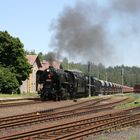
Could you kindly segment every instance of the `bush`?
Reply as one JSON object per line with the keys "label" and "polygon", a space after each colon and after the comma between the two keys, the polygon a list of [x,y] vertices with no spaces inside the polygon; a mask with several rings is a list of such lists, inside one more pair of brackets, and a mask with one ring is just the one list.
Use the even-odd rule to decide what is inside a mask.
{"label": "bush", "polygon": [[12,72],[7,68],[3,68],[5,67],[0,66],[0,92],[3,93],[11,93],[17,91],[19,85],[15,75],[14,73],[10,73]]}

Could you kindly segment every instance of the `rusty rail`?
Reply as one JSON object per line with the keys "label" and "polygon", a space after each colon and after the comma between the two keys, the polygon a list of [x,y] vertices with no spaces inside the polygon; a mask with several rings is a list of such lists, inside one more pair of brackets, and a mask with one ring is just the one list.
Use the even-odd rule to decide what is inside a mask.
{"label": "rusty rail", "polygon": [[50,127],[46,127],[46,128],[34,131],[30,131],[30,132],[12,135],[13,136],[1,137],[0,139],[4,140],[19,139],[25,140],[26,138],[35,139],[41,139],[41,138],[57,140],[61,139],[63,140],[79,138],[85,136],[92,134],[97,134],[103,132],[121,128],[125,127],[129,125],[130,126],[136,124],[140,124],[140,113],[130,114],[116,114],[116,115],[112,113],[113,114],[108,114],[108,116],[101,118],[95,117],[82,120],[73,122],[71,122],[55,126]]}

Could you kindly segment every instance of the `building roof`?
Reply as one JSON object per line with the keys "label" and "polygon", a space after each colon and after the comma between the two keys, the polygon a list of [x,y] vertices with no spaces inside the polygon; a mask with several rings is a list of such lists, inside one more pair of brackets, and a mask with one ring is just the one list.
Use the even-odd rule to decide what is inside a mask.
{"label": "building roof", "polygon": [[49,61],[43,60],[43,62],[40,62],[38,55],[27,55],[26,58],[27,58],[29,63],[31,64],[29,65],[32,65],[36,62],[40,70],[44,70],[48,68],[50,67],[48,66],[52,66],[57,69],[60,69],[61,62],[60,62],[56,60],[50,63]]}
{"label": "building roof", "polygon": [[38,67],[42,67],[41,63],[38,57],[38,55],[27,55],[26,57],[30,65],[32,65],[36,62],[38,65]]}

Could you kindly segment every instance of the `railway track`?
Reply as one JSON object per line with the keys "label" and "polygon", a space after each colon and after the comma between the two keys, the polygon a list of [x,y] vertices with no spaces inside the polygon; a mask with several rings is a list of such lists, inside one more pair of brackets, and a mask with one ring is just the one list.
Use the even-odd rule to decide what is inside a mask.
{"label": "railway track", "polygon": [[0,125],[2,121],[3,124],[5,120],[7,123],[8,121],[15,120],[17,121],[17,119],[22,119],[30,117],[33,117],[37,115],[40,116],[46,115],[49,116],[51,115],[52,117],[53,115],[56,116],[57,114],[61,115],[59,114],[64,114],[68,112],[69,114],[69,112],[73,113],[71,112],[75,113],[73,111],[85,109],[89,109],[96,108],[97,111],[97,107],[99,111],[101,109],[99,108],[106,106],[105,109],[107,106],[111,106],[111,105],[123,102],[128,101],[128,98],[123,99],[118,101],[116,101],[110,104],[111,103],[107,103],[98,105],[96,104],[112,99],[110,98],[106,98],[102,99],[97,99],[86,101],[72,105],[56,108],[44,110],[36,112],[19,115],[13,116],[8,117],[0,118]]}
{"label": "railway track", "polygon": [[20,102],[7,103],[5,102],[0,104],[0,108],[5,108],[9,107],[22,106],[27,105],[38,104],[42,103],[42,102],[38,100],[39,101],[28,101],[22,102],[24,101]]}
{"label": "railway track", "polygon": [[110,114],[110,113],[95,117],[93,117],[85,119],[81,119],[77,121],[70,122],[57,125],[49,127],[47,127],[43,129],[36,130],[18,134],[10,135],[12,136],[1,137],[0,140],[2,139],[3,140],[20,139],[25,140],[28,138],[28,139],[37,140],[41,139],[41,140],[45,139],[43,140],[66,140],[79,138],[93,134],[95,135],[104,132],[109,132],[113,130],[119,129],[125,127],[135,125],[139,125],[140,123],[140,111],[138,112],[134,112],[135,108],[133,108],[126,112],[127,111],[117,111],[113,113]]}
{"label": "railway track", "polygon": [[[48,134],[46,134],[46,133],[41,136],[34,137],[36,140],[36,138],[39,139],[44,138],[49,140],[49,139],[53,140],[57,140],[61,139],[66,140],[79,138],[90,135],[91,134],[95,134],[93,135],[99,134],[103,132],[111,132],[109,131],[114,130],[122,128],[129,126],[135,125],[139,125],[140,123],[140,113],[136,113],[136,114],[129,115],[125,115],[119,116],[111,117],[104,119],[96,121],[91,121],[89,120],[88,122],[78,125],[77,124],[72,126],[65,126],[62,130],[62,128],[57,129],[54,131],[50,132],[50,130]],[[58,134],[59,132],[59,136],[57,136]],[[52,135],[53,133],[53,137]]]}
{"label": "railway track", "polygon": [[71,105],[66,106],[62,107],[64,106],[56,108],[52,108],[45,110],[43,110],[35,112],[23,114],[19,115],[13,116],[8,117],[0,118],[0,121],[3,121],[13,119],[18,119],[22,118],[26,117],[25,118],[29,116],[29,117],[31,116],[35,116],[36,114],[41,115],[45,114],[47,115],[53,112],[58,112],[66,110],[69,111],[67,110],[72,109],[88,106],[93,105],[103,101],[106,101],[112,99],[110,97],[108,98],[103,98],[99,99],[101,98],[96,99],[92,100],[94,99],[86,101],[82,101],[82,102]]}
{"label": "railway track", "polygon": [[[58,108],[51,110],[41,111],[40,113],[37,112],[33,113],[16,116],[11,117],[3,118],[0,119],[0,131],[2,132],[8,129],[13,129],[18,127],[22,127],[28,125],[28,126],[30,125],[47,122],[56,121],[60,120],[65,119],[65,120],[73,117],[85,115],[94,113],[99,112],[103,110],[109,110],[111,109],[117,104],[125,102],[128,102],[128,100],[127,98],[125,99],[110,103],[103,104],[99,104],[99,103],[104,102],[108,100],[110,100],[110,98],[105,98],[107,99],[99,99],[87,101],[71,106],[69,106]],[[97,105],[98,104],[100,105]],[[90,107],[91,106],[93,107]]]}
{"label": "railway track", "polygon": [[61,107],[53,109],[45,110],[38,112],[30,113],[21,115],[13,116],[8,117],[0,118],[0,129],[5,128],[13,127],[19,125],[25,125],[27,123],[33,123],[38,122],[49,121],[53,119],[53,121],[56,117],[56,120],[60,118],[71,116],[75,113],[75,116],[77,111],[77,115],[82,113],[83,112],[83,108],[93,105],[91,106],[94,106],[100,102],[105,101],[110,99],[111,98],[107,98],[105,99],[99,99],[87,101],[73,105],[69,106]]}

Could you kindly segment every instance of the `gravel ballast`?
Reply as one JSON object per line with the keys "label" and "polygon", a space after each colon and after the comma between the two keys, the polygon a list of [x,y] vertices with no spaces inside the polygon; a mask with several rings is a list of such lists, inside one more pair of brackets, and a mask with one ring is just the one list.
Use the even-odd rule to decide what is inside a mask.
{"label": "gravel ballast", "polygon": [[136,127],[123,128],[125,129],[114,131],[113,133],[113,131],[109,133],[105,133],[100,135],[94,136],[93,135],[89,136],[83,140],[140,140],[140,126],[134,126]]}

